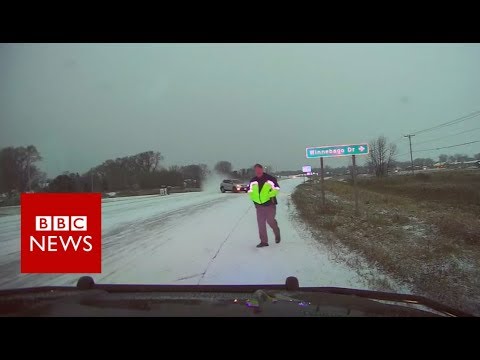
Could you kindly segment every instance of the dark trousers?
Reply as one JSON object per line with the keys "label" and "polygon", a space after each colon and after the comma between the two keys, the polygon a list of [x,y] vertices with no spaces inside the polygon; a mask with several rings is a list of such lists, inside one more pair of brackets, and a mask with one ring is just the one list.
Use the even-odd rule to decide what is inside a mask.
{"label": "dark trousers", "polygon": [[257,220],[260,239],[262,243],[268,243],[268,237],[266,224],[268,224],[272,229],[276,237],[280,237],[280,231],[277,222],[275,218],[276,214],[276,205],[272,204],[268,206],[264,206],[256,205]]}

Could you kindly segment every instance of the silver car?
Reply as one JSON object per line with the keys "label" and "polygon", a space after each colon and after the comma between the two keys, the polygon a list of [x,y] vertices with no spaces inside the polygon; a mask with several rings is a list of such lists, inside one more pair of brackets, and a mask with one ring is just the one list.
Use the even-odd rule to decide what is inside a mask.
{"label": "silver car", "polygon": [[220,185],[220,190],[223,194],[227,191],[236,192],[247,192],[248,190],[248,185],[241,181],[242,180],[234,179],[224,179]]}

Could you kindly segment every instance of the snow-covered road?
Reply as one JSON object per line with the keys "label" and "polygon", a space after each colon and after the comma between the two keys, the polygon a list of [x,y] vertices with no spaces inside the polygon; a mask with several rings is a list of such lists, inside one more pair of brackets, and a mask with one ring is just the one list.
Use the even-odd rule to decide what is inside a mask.
{"label": "snow-covered road", "polygon": [[[219,193],[219,191],[111,199],[104,200],[102,207],[103,245],[102,274],[92,274],[96,282],[107,283],[182,284],[259,284],[284,283],[287,276],[297,276],[302,286],[324,286],[365,287],[356,272],[330,259],[327,250],[312,238],[308,232],[293,217],[294,207],[290,200],[290,194],[303,179],[291,179],[280,182],[281,192],[276,216],[282,232],[282,243],[275,244],[271,230],[269,234],[270,246],[259,249],[255,247],[259,241],[254,207],[246,194]],[[0,215],[0,288],[8,288],[53,285],[74,285],[82,274],[67,275],[61,274],[20,274],[19,253],[20,220],[18,215]]]}

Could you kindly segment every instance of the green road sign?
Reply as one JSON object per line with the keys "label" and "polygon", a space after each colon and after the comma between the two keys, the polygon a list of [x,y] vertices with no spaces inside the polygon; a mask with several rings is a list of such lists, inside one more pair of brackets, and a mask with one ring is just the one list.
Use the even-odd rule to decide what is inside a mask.
{"label": "green road sign", "polygon": [[306,157],[310,159],[314,158],[331,157],[347,156],[356,155],[367,155],[369,152],[369,146],[365,143],[360,144],[340,145],[327,146],[315,147],[306,148]]}

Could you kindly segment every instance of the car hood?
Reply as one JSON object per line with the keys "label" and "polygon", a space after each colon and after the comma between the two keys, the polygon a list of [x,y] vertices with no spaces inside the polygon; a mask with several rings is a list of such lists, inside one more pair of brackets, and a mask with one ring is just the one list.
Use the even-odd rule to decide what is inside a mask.
{"label": "car hood", "polygon": [[0,316],[242,316],[259,317],[268,316],[349,317],[376,316],[419,317],[446,316],[453,317],[470,315],[422,297],[412,295],[388,293],[354,289],[329,287],[299,287],[295,278],[289,277],[285,285],[136,285],[114,284],[95,284],[91,277],[82,277],[75,287],[47,287],[7,290],[0,290]]}

